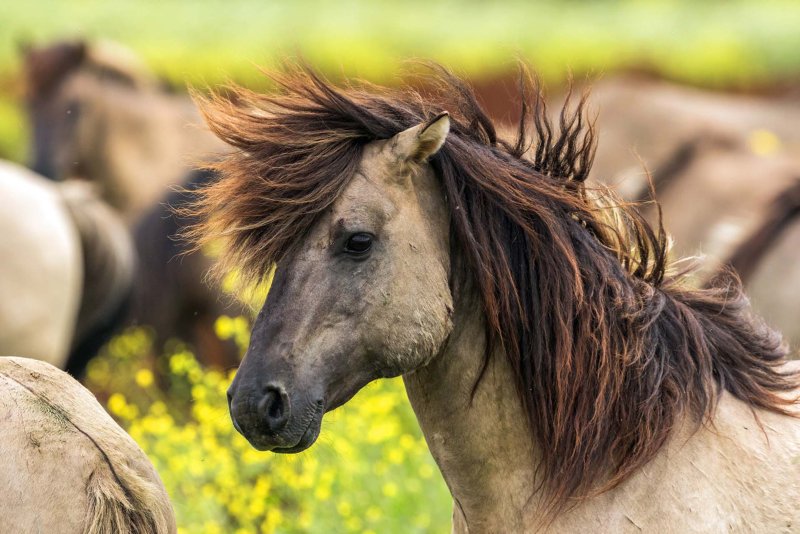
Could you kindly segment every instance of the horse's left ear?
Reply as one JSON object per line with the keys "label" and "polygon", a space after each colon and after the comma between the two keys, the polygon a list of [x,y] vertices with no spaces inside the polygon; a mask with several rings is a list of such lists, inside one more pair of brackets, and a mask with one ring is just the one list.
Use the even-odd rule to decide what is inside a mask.
{"label": "horse's left ear", "polygon": [[427,160],[441,149],[449,132],[450,126],[450,121],[448,112],[442,112],[429,121],[417,125],[399,133],[390,142],[391,150],[401,158],[421,163]]}

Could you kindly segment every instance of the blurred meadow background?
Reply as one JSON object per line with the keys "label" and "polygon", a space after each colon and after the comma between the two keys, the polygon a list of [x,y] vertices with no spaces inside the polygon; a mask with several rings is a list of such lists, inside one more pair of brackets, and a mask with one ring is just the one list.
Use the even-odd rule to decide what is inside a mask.
{"label": "blurred meadow background", "polygon": [[[368,1],[359,0],[274,2],[261,0],[135,1],[35,0],[0,3],[0,158],[27,164],[32,158],[31,127],[26,116],[22,49],[64,39],[111,40],[130,48],[174,93],[183,94],[188,85],[202,91],[231,80],[255,89],[268,89],[258,66],[277,66],[285,56],[301,57],[335,80],[354,76],[385,84],[400,84],[403,61],[412,58],[433,58],[469,78],[478,87],[507,97],[517,57],[529,63],[547,86],[557,93],[571,75],[577,80],[612,79],[620,73],[765,100],[800,98],[800,3],[795,0],[723,1],[665,0],[594,1],[566,0],[484,2],[444,0]],[[446,532],[450,529],[451,499],[423,440],[399,379],[372,384],[345,406],[326,416],[319,443],[300,455],[281,456],[257,452],[231,427],[224,392],[234,373],[230,366],[215,366],[195,356],[196,348],[170,331],[159,344],[157,332],[145,325],[128,329],[111,340],[89,364],[84,382],[151,457],[171,494],[182,533],[309,532]],[[248,341],[249,312],[213,316],[213,335],[243,354]],[[770,155],[783,141],[771,126],[747,126],[746,145],[752,151]]]}
{"label": "blurred meadow background", "polygon": [[509,74],[517,56],[529,62],[546,83],[562,83],[567,74],[600,76],[619,70],[633,69],[705,87],[746,89],[771,87],[778,83],[796,80],[800,66],[800,4],[791,0],[721,1],[661,0],[597,1],[563,0],[489,2],[448,0],[395,2],[386,0],[371,2],[361,0],[272,2],[251,0],[143,1],[35,0],[25,4],[3,3],[0,13],[0,156],[20,160],[25,157],[26,126],[19,108],[19,45],[28,42],[40,43],[71,37],[113,39],[135,50],[156,73],[182,88],[187,83],[200,88],[231,79],[255,88],[265,85],[257,66],[273,66],[287,55],[301,56],[330,76],[357,76],[379,82],[396,82],[398,69],[407,58],[433,58],[479,81]]}

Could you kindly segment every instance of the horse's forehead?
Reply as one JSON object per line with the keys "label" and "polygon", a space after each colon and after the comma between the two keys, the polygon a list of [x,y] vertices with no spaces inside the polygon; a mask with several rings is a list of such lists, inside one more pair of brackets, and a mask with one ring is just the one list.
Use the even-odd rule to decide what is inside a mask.
{"label": "horse's forehead", "polygon": [[393,195],[398,186],[398,177],[401,172],[400,165],[396,158],[391,155],[389,150],[386,150],[386,141],[381,140],[369,143],[364,148],[362,157],[355,174],[351,180],[343,196],[347,198],[364,195],[368,196],[383,195]]}
{"label": "horse's forehead", "polygon": [[364,148],[362,158],[359,167],[361,173],[367,176],[386,181],[397,172],[397,160],[387,148],[387,140],[379,140],[368,143]]}
{"label": "horse's forehead", "polygon": [[380,219],[382,223],[395,214],[397,205],[401,200],[391,186],[390,182],[386,180],[375,166],[359,168],[342,194],[334,205],[333,210],[334,219],[344,218],[369,219]]}

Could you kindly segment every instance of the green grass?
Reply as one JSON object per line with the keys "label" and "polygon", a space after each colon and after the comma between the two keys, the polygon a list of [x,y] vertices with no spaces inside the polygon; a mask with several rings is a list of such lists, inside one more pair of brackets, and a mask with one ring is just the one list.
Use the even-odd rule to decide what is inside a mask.
{"label": "green grass", "polygon": [[[698,85],[718,87],[760,85],[795,77],[800,69],[800,3],[795,0],[729,1],[590,1],[564,0],[489,2],[445,0],[409,0],[401,2],[350,0],[329,1],[203,0],[193,1],[124,0],[109,2],[94,0],[32,0],[25,3],[7,2],[0,4],[0,119],[8,121],[7,105],[18,91],[18,40],[42,42],[66,36],[102,37],[119,41],[138,51],[159,74],[178,84],[213,85],[230,78],[256,87],[264,84],[255,65],[271,65],[287,55],[301,55],[327,73],[353,75],[384,82],[395,79],[400,65],[406,57],[431,57],[473,77],[484,77],[508,70],[517,55],[531,62],[547,83],[562,80],[567,72],[600,74],[626,68],[641,68]],[[0,156],[20,155],[23,138],[9,124],[0,124]]]}

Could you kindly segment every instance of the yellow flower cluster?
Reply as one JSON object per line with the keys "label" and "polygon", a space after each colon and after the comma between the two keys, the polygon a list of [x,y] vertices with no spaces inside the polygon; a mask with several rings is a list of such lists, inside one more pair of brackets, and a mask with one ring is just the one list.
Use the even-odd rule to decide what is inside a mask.
{"label": "yellow flower cluster", "polygon": [[[169,491],[177,514],[180,533],[269,533],[344,532],[383,533],[448,532],[452,504],[408,404],[401,381],[395,380],[374,382],[345,406],[326,415],[318,443],[299,455],[278,455],[256,451],[235,431],[229,419],[225,392],[234,375],[202,368],[190,351],[179,345],[167,356],[166,377],[159,376],[147,331],[136,329],[114,339],[89,368],[87,385],[106,401],[107,408],[149,455]],[[248,337],[247,322],[236,318],[221,318],[216,325],[218,335],[246,344]]]}

